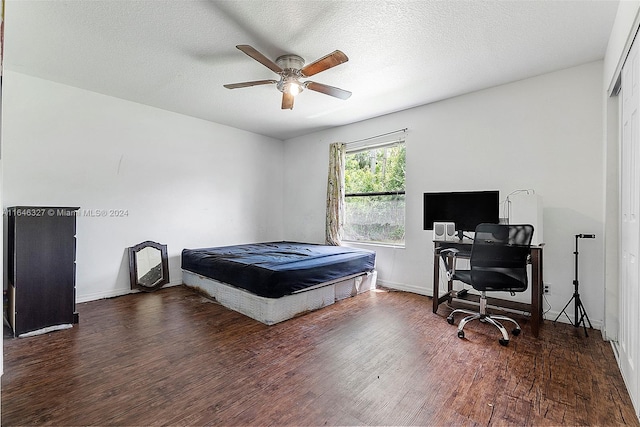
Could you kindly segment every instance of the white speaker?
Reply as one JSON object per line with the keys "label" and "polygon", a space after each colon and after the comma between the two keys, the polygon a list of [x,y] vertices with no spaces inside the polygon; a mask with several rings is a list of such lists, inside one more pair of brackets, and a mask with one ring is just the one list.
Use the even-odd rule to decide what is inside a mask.
{"label": "white speaker", "polygon": [[455,223],[451,222],[447,222],[446,224],[445,222],[446,230],[446,239],[447,241],[451,241],[457,239],[456,231],[455,227]]}
{"label": "white speaker", "polygon": [[437,241],[441,241],[454,240],[456,235],[455,224],[451,222],[433,222],[433,240]]}
{"label": "white speaker", "polygon": [[433,225],[433,240],[436,241],[445,241],[446,239],[446,227],[445,223],[439,222],[434,222]]}

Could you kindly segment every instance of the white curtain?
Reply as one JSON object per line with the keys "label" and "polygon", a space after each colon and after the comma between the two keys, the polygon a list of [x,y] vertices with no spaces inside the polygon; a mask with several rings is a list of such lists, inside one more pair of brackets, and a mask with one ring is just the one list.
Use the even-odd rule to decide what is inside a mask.
{"label": "white curtain", "polygon": [[344,172],[345,162],[346,143],[332,143],[330,147],[329,167],[327,189],[326,230],[326,244],[340,246],[343,232],[345,206],[344,192],[345,184]]}

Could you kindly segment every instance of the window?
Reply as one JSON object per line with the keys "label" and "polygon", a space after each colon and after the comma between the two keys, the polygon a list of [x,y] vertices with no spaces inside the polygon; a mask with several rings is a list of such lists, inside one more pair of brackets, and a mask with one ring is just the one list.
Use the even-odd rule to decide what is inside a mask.
{"label": "window", "polygon": [[344,240],[352,241],[398,245],[404,245],[405,235],[405,145],[403,141],[390,144],[364,147],[356,149],[347,149],[345,164],[345,205]]}

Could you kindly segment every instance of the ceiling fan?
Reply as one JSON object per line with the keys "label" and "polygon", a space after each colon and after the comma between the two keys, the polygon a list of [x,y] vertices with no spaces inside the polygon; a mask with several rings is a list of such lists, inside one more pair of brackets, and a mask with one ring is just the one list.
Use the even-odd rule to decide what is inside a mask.
{"label": "ceiling fan", "polygon": [[293,109],[294,97],[305,89],[311,90],[345,100],[351,96],[351,92],[331,86],[311,81],[300,82],[300,79],[311,76],[348,61],[348,57],[341,51],[337,50],[305,66],[305,60],[299,56],[291,54],[282,55],[273,62],[250,45],[239,45],[235,47],[281,76],[279,80],[261,80],[230,84],[225,84],[224,88],[234,89],[260,85],[275,84],[277,89],[283,93],[282,102],[282,109]]}

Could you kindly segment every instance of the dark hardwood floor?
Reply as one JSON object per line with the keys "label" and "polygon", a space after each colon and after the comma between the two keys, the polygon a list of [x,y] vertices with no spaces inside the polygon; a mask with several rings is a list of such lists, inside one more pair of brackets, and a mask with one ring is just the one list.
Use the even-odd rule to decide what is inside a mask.
{"label": "dark hardwood floor", "polygon": [[498,331],[490,325],[472,322],[463,341],[456,336],[456,328],[444,321],[449,309],[443,306],[437,315],[431,312],[431,299],[410,293],[374,291],[338,302],[332,306],[270,327],[220,306],[181,286],[77,305],[81,323],[70,329],[20,340],[5,337],[1,412],[3,425],[433,425],[639,425],[609,344],[603,341],[599,331],[590,331],[589,337],[570,325],[545,322],[539,338],[533,338],[525,321],[522,334],[505,347],[498,345]]}

